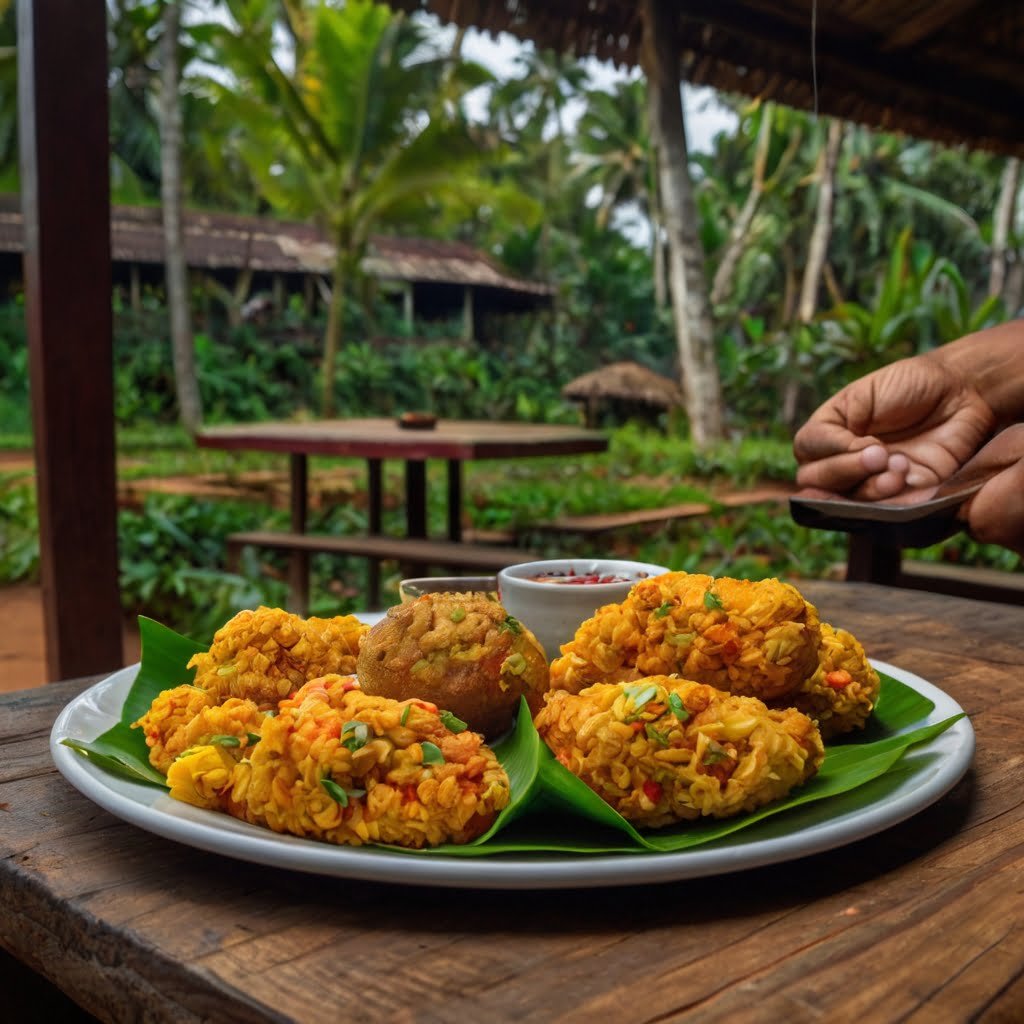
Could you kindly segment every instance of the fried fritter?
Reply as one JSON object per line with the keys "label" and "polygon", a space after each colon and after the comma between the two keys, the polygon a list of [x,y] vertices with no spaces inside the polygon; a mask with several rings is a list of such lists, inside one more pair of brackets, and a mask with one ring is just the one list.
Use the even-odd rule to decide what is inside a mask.
{"label": "fried fritter", "polygon": [[548,665],[542,648],[532,632],[491,599],[478,593],[429,593],[411,602],[391,608],[384,619],[371,629],[362,644],[358,661],[359,684],[365,693],[401,700],[417,697],[451,712],[488,738],[498,736],[510,727],[523,695],[533,712],[537,710],[548,687]]}
{"label": "fried fritter", "polygon": [[214,696],[206,691],[192,685],[186,684],[160,692],[146,713],[132,724],[132,728],[142,728],[149,751],[149,762],[159,771],[165,774],[172,761],[188,744],[179,743],[178,738],[200,712],[216,705]]}
{"label": "fried fritter", "polygon": [[752,581],[674,572],[639,582],[621,604],[605,606],[582,625],[551,668],[551,688],[577,692],[593,684],[661,674],[674,674],[738,694],[773,700],[795,693],[816,668],[820,633],[817,611],[794,587],[775,579]]}
{"label": "fried fritter", "polygon": [[[175,690],[165,691],[155,699],[149,712],[133,725],[144,728],[147,743],[150,747],[149,759],[154,768],[165,774],[174,760],[190,747],[211,743],[243,751],[257,739],[265,714],[251,701],[231,697],[222,704],[203,704],[200,697],[178,693],[184,690],[203,695],[209,701],[210,695],[193,687],[180,687]],[[184,696],[186,704],[179,703]]]}
{"label": "fried fritter", "polygon": [[816,720],[825,739],[864,727],[878,699],[880,688],[880,678],[870,664],[860,643],[847,631],[822,623],[818,667],[796,693],[786,698],[786,702]]}
{"label": "fried fritter", "polygon": [[537,730],[560,762],[628,820],[639,826],[655,828],[706,816],[726,818],[782,798],[815,774],[824,759],[824,748],[815,722],[795,709],[771,710],[756,698],[727,694],[704,684],[655,675],[627,683],[597,684],[577,694],[552,690],[535,720]]}
{"label": "fried fritter", "polygon": [[279,714],[264,721],[261,738],[247,758],[229,766],[221,749],[199,746],[175,761],[168,774],[172,797],[203,807],[220,809],[249,822],[294,835],[345,844],[388,843],[417,848],[446,842],[465,843],[485,832],[509,798],[509,777],[479,735],[468,730],[452,731],[442,721],[437,709],[423,701],[400,702],[364,694],[340,676],[330,676],[310,682],[283,704]]}
{"label": "fried fritter", "polygon": [[217,632],[208,652],[196,654],[188,664],[196,669],[195,685],[211,693],[218,704],[231,696],[252,700],[263,710],[270,710],[308,680],[329,674],[350,674],[355,671],[360,639],[370,628],[351,615],[326,619],[313,617],[305,619],[281,609],[262,607],[241,611]]}

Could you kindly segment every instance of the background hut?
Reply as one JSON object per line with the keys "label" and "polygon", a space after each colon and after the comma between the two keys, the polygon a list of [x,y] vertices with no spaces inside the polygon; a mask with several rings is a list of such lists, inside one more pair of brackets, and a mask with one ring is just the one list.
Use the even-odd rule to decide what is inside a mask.
{"label": "background hut", "polygon": [[602,367],[580,376],[569,382],[562,390],[563,397],[583,404],[587,426],[598,426],[602,407],[613,409],[617,414],[626,418],[638,415],[649,419],[653,411],[675,409],[683,405],[683,394],[677,382],[635,362],[621,361]]}

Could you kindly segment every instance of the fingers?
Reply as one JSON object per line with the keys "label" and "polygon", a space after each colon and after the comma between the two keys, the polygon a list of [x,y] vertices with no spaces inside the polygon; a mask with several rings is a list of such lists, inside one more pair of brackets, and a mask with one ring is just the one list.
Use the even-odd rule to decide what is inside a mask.
{"label": "fingers", "polygon": [[797,484],[801,487],[855,496],[864,500],[876,500],[898,493],[903,488],[910,461],[902,454],[890,455],[883,445],[870,442],[859,450],[847,451],[809,462],[799,467],[796,477]]}
{"label": "fingers", "polygon": [[979,469],[1005,466],[960,511],[961,518],[966,519],[970,533],[980,542],[998,544],[1024,555],[1024,423],[1004,430],[978,453],[966,466]]}
{"label": "fingers", "polygon": [[793,448],[798,462],[802,464],[830,458],[842,454],[862,449],[878,442],[874,437],[857,435],[842,422],[838,420],[823,418],[823,410],[819,410],[794,436]]}

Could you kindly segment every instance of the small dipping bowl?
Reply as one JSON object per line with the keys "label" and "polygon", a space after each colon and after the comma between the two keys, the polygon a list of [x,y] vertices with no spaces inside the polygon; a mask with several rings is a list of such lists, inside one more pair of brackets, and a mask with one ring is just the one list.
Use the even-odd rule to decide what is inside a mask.
{"label": "small dipping bowl", "polygon": [[468,576],[466,577],[430,577],[403,579],[399,584],[399,592],[402,603],[408,603],[428,593],[470,593],[481,592],[497,600],[497,581],[495,576]]}
{"label": "small dipping bowl", "polygon": [[641,580],[670,572],[668,568],[654,564],[625,560],[579,558],[526,562],[502,569],[497,577],[499,599],[508,613],[526,625],[542,644],[549,661],[560,657],[560,646],[572,640],[579,625],[605,605],[623,601],[633,586]]}

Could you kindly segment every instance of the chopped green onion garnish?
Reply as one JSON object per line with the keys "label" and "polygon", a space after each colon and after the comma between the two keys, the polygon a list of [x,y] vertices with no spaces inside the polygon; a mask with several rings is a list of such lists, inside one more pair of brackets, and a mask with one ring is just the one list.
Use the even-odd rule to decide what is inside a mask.
{"label": "chopped green onion garnish", "polygon": [[465,619],[466,615],[465,609],[461,607],[456,607],[450,614],[451,621],[457,623]]}
{"label": "chopped green onion garnish", "polygon": [[261,740],[261,736],[258,734],[250,732],[247,732],[247,737],[249,744],[253,744],[257,743]]}
{"label": "chopped green onion garnish", "polygon": [[452,713],[446,710],[442,710],[439,714],[439,718],[444,726],[454,733],[460,733],[468,728],[467,724]]}
{"label": "chopped green onion garnish", "polygon": [[439,747],[432,742],[426,741],[421,743],[424,764],[444,764],[444,757]]}
{"label": "chopped green onion garnish", "polygon": [[695,638],[696,634],[692,633],[679,633],[668,636],[668,642],[675,646],[689,646]]}
{"label": "chopped green onion garnish", "polygon": [[343,807],[348,807],[350,797],[354,799],[365,796],[366,792],[364,789],[352,789],[347,791],[342,787],[329,778],[323,778],[320,784],[331,797]]}
{"label": "chopped green onion garnish", "polygon": [[653,698],[657,695],[657,687],[652,684],[643,687],[637,686],[626,686],[622,692],[632,700],[635,709],[639,710],[641,708]]}
{"label": "chopped green onion garnish", "polygon": [[405,706],[401,715],[400,720],[400,725],[405,726],[408,720],[411,710],[412,705],[410,704]]}
{"label": "chopped green onion garnish", "polygon": [[656,618],[664,618],[672,611],[672,602],[665,602],[656,609],[655,608],[654,614]]}
{"label": "chopped green onion garnish", "polygon": [[678,693],[672,692],[668,698],[668,706],[673,715],[680,721],[685,721],[690,718],[690,714],[683,703]]}
{"label": "chopped green onion garnish", "polygon": [[348,738],[342,740],[343,745],[351,751],[355,751],[363,747],[367,743],[369,736],[369,728],[366,723],[359,721],[350,721],[343,724],[341,731],[343,737],[350,732],[351,734]]}
{"label": "chopped green onion garnish", "polygon": [[669,746],[669,739],[666,733],[661,732],[648,722],[645,727],[645,732],[648,738],[664,747]]}
{"label": "chopped green onion garnish", "polygon": [[722,610],[724,606],[719,598],[710,589],[704,593],[704,605],[709,610]]}
{"label": "chopped green onion garnish", "polygon": [[510,615],[499,625],[499,630],[506,630],[514,634],[520,634],[522,631],[521,623],[515,618]]}
{"label": "chopped green onion garnish", "polygon": [[230,735],[215,735],[210,737],[209,744],[218,745],[226,747],[239,747],[241,743],[240,739],[236,736]]}
{"label": "chopped green onion garnish", "polygon": [[703,760],[704,765],[711,766],[731,757],[729,753],[725,748],[715,741],[709,741],[708,749]]}
{"label": "chopped green onion garnish", "polygon": [[526,660],[522,653],[518,652],[514,652],[505,659],[501,666],[500,672],[508,672],[514,675],[521,675],[525,670],[527,666]]}

